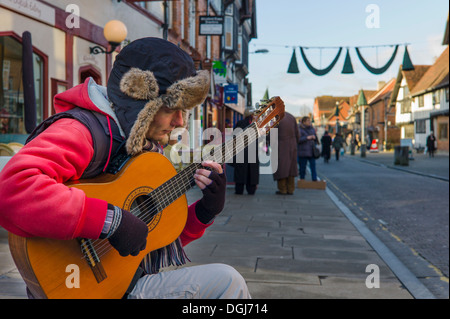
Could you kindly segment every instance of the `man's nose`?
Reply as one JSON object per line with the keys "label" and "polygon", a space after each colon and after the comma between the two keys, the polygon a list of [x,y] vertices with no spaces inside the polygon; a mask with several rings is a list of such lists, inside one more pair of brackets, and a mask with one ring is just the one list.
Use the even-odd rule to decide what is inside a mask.
{"label": "man's nose", "polygon": [[178,127],[183,126],[184,122],[183,119],[183,114],[181,110],[178,110],[174,113],[173,114],[172,123],[171,123],[174,127]]}

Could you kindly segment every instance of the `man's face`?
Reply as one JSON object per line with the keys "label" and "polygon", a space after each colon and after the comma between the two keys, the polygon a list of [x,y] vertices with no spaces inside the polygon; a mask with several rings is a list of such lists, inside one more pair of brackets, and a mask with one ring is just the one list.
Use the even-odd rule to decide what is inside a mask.
{"label": "man's face", "polygon": [[183,126],[183,112],[180,110],[172,110],[168,108],[163,106],[156,114],[150,127],[146,134],[146,138],[152,140],[161,142],[164,144],[168,142],[169,135],[174,128]]}

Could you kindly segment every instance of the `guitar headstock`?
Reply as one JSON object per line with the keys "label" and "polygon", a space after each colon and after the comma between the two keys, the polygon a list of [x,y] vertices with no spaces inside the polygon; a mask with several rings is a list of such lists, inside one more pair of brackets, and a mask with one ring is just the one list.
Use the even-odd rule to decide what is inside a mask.
{"label": "guitar headstock", "polygon": [[285,106],[283,100],[279,96],[275,96],[268,100],[264,101],[256,111],[255,114],[255,118],[254,122],[255,122],[259,130],[262,130],[266,134],[274,127],[279,123],[284,116],[285,112]]}

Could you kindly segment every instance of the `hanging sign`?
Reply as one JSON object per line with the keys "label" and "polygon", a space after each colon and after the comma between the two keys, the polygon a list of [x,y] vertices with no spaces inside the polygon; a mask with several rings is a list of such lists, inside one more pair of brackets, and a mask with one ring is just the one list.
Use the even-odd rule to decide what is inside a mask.
{"label": "hanging sign", "polygon": [[237,104],[238,102],[238,85],[236,84],[229,84],[225,86],[224,87],[224,103],[229,104]]}
{"label": "hanging sign", "polygon": [[222,35],[223,33],[224,17],[222,16],[199,16],[199,35]]}
{"label": "hanging sign", "polygon": [[212,68],[214,76],[214,82],[217,84],[223,84],[227,83],[226,77],[227,73],[227,70],[226,61],[222,61],[218,60],[212,62]]}

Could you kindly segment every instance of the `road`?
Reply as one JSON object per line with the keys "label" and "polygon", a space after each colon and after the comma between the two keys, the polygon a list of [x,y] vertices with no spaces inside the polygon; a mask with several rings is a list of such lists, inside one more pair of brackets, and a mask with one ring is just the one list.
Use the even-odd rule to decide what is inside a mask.
{"label": "road", "polygon": [[373,165],[357,156],[346,155],[338,161],[331,159],[329,164],[324,164],[322,159],[317,161],[317,169],[320,178],[326,180],[329,187],[339,198],[360,220],[365,222],[369,228],[404,264],[437,298],[448,298],[449,254],[449,182],[442,180],[405,172],[382,165]]}

